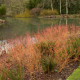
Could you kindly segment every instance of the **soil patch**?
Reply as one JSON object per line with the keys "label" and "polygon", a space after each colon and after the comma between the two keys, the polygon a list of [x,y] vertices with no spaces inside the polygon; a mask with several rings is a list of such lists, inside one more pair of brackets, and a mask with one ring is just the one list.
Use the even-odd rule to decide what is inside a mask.
{"label": "soil patch", "polygon": [[37,72],[37,75],[34,77],[36,78],[30,79],[31,78],[27,76],[25,80],[66,80],[73,72],[80,64],[80,62],[79,61],[75,61],[77,62],[74,62],[67,64],[65,68],[60,72],[59,73],[57,72],[47,73],[49,74],[45,73],[47,74],[43,73],[38,74]]}

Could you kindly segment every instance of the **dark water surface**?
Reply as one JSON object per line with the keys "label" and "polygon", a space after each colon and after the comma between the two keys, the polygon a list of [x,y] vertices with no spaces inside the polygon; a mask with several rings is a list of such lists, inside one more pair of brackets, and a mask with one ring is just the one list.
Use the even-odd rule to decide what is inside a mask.
{"label": "dark water surface", "polygon": [[20,36],[25,35],[27,32],[31,34],[35,33],[39,30],[42,30],[48,27],[51,27],[55,25],[62,25],[63,24],[64,25],[69,24],[67,25],[72,25],[73,24],[77,26],[75,27],[79,27],[80,25],[80,19],[55,19],[41,18],[15,18],[17,19],[13,18],[5,18],[6,22],[5,24],[0,23],[0,40],[5,40],[13,38]]}

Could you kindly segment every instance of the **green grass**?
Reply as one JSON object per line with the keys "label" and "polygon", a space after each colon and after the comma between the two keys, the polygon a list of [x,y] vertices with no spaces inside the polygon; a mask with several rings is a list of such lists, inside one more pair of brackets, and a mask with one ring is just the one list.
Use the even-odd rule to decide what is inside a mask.
{"label": "green grass", "polygon": [[67,80],[80,80],[80,65],[68,78]]}

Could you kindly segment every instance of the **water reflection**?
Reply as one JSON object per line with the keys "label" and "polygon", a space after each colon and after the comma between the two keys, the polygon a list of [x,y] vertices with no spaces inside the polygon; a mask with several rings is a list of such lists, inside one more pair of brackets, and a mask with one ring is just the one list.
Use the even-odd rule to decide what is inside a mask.
{"label": "water reflection", "polygon": [[38,30],[42,30],[46,28],[47,27],[53,27],[55,25],[72,25],[73,24],[77,26],[80,26],[80,25],[79,21],[80,23],[80,19],[66,19],[68,18],[64,19],[52,19],[48,18],[50,19],[46,18],[16,18],[18,19],[10,18],[5,18],[6,22],[5,24],[0,24],[0,40],[8,40],[6,39],[14,38],[18,36],[25,35],[28,31],[32,36],[32,34],[37,32]]}

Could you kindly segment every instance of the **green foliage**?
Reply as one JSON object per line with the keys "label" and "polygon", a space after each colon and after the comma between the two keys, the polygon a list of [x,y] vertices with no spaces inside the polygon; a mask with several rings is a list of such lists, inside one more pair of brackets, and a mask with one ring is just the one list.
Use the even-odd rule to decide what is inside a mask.
{"label": "green foliage", "polygon": [[51,15],[58,15],[58,11],[56,10],[51,11],[53,10],[42,10],[40,15],[44,16]]}
{"label": "green foliage", "polygon": [[54,42],[50,41],[46,41],[48,42],[42,42],[38,44],[36,44],[36,45],[39,50],[41,54],[41,64],[44,71],[45,72],[47,72],[54,71],[56,67],[56,63],[54,59],[55,54],[54,50],[54,46],[55,46]]}
{"label": "green foliage", "polygon": [[70,40],[68,40],[66,48],[68,56],[69,55],[71,55],[71,58],[79,57],[80,53],[80,38],[78,37],[73,37],[75,38],[70,38]]}
{"label": "green foliage", "polygon": [[0,7],[0,15],[5,15],[6,13],[6,8],[4,4],[3,3]]}
{"label": "green foliage", "polygon": [[25,10],[24,12],[20,14],[17,14],[13,17],[19,17],[20,19],[20,17],[24,18],[27,17],[31,17],[30,12],[29,10]]}
{"label": "green foliage", "polygon": [[72,0],[74,1],[70,1],[69,12],[69,14],[74,14],[78,13],[79,15],[80,11],[79,8],[80,10],[80,0]]}
{"label": "green foliage", "polygon": [[[53,1],[49,0],[29,0],[29,1],[26,5],[28,9],[32,9],[38,7],[45,9],[51,9],[51,2],[52,4],[54,9],[56,9],[59,13],[60,11],[60,2],[59,4],[60,0],[51,0]],[[79,7],[80,3],[80,0],[70,0],[68,4],[69,15],[70,14],[74,14],[78,13],[79,15],[80,11],[79,8],[80,10],[80,5]],[[62,10],[61,10],[63,15],[64,14],[66,13],[66,5],[65,7],[66,3],[66,0],[62,0],[61,3]],[[46,4],[46,2],[47,2],[47,3]],[[73,7],[74,7],[74,8],[73,9]]]}
{"label": "green foliage", "polygon": [[41,51],[39,52],[43,54],[41,55],[49,55],[53,54],[53,56],[55,52],[54,51],[54,46],[55,46],[54,42],[50,41],[46,41],[48,42],[42,42],[38,44],[36,44],[37,48]]}
{"label": "green foliage", "polygon": [[80,80],[80,66],[68,77],[69,78],[65,80]]}
{"label": "green foliage", "polygon": [[9,70],[5,68],[3,70],[1,74],[0,75],[0,80],[9,80],[7,79],[12,80],[23,80],[24,76],[24,69],[20,66],[18,66],[16,70],[15,68],[13,69],[9,69]]}
{"label": "green foliage", "polygon": [[[5,4],[7,7],[6,6],[7,12],[6,14],[8,15],[12,15],[13,17],[14,14],[18,14],[24,12],[25,9],[26,11],[26,8],[30,10],[34,8],[50,9],[52,9],[52,6],[54,10],[55,8],[59,13],[60,11],[60,0],[11,0],[7,1],[7,0],[6,1],[2,0],[0,0],[0,5],[3,4]],[[69,14],[80,14],[80,0],[69,0],[68,2],[68,6]],[[65,14],[66,12],[66,0],[61,0],[61,10],[62,14]]]}
{"label": "green foliage", "polygon": [[26,5],[26,6],[28,9],[32,9],[36,7],[37,7],[38,3],[39,5],[42,0],[29,0],[29,1]]}
{"label": "green foliage", "polygon": [[56,67],[57,66],[55,61],[53,57],[50,55],[48,56],[43,56],[41,59],[41,64],[44,71],[44,72],[48,72],[55,71]]}

